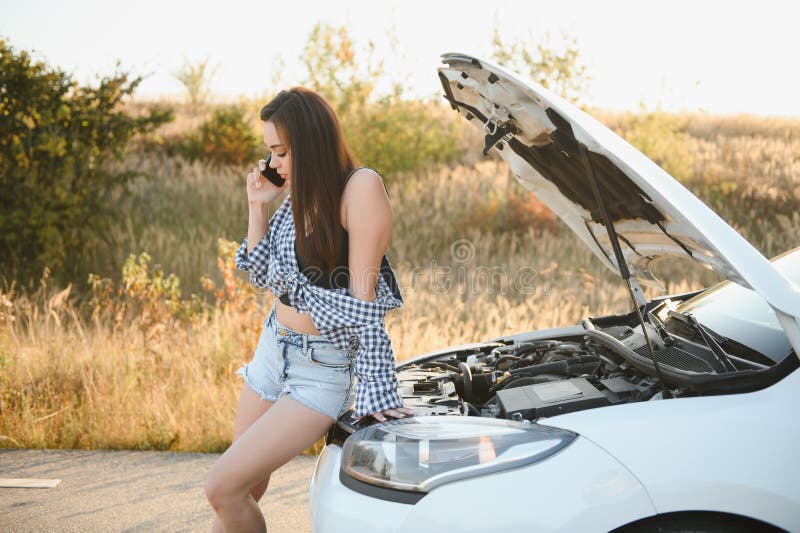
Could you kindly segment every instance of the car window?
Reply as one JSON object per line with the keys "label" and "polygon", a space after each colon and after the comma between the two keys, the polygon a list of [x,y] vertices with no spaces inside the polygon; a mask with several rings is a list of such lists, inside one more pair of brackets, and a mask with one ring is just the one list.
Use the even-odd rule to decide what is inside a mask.
{"label": "car window", "polygon": [[[692,312],[698,321],[720,334],[734,340],[767,356],[777,363],[793,351],[772,308],[756,292],[729,281],[725,281],[678,305],[677,310],[683,313]],[[776,269],[795,284],[800,285],[800,247],[771,260]]]}

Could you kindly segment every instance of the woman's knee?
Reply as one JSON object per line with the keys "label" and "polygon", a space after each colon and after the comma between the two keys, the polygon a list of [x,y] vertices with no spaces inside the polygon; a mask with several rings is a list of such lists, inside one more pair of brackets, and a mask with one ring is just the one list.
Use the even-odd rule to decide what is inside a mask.
{"label": "woman's knee", "polygon": [[213,471],[206,477],[204,484],[204,490],[209,503],[215,510],[219,510],[246,498],[249,491],[245,490],[229,476],[222,475]]}
{"label": "woman's knee", "polygon": [[216,510],[217,510],[225,506],[226,500],[230,495],[230,490],[222,480],[210,473],[206,478],[204,482],[204,490],[209,504]]}
{"label": "woman's knee", "polygon": [[213,471],[206,477],[204,484],[204,489],[208,502],[215,510],[219,510],[234,504],[242,502],[250,495],[257,501],[261,498],[268,487],[269,477],[250,488],[243,487],[233,479],[228,476],[218,474]]}

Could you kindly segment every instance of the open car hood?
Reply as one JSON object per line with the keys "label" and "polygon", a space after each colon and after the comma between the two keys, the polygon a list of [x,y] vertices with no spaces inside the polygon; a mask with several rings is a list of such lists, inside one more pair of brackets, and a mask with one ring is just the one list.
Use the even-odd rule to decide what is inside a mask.
{"label": "open car hood", "polygon": [[[494,149],[506,162],[522,186],[531,191],[574,231],[608,268],[619,273],[611,243],[582,158],[581,145],[592,168],[631,275],[646,284],[661,286],[650,270],[653,263],[668,256],[687,257],[715,270],[725,278],[756,291],[778,312],[793,323],[791,329],[800,331],[800,289],[775,270],[765,257],[707,206],[665,171],[620,137],[577,107],[533,82],[525,80],[487,61],[458,53],[442,54],[443,65],[438,71],[446,98],[454,109],[485,134],[485,150]],[[794,332],[789,337],[796,350],[800,343],[800,333]]]}

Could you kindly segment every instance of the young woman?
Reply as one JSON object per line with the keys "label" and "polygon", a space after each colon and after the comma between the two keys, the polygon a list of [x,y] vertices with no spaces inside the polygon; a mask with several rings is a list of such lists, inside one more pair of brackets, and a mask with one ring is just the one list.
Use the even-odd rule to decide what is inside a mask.
{"label": "young woman", "polygon": [[[270,289],[277,298],[266,320],[252,360],[237,371],[244,379],[234,423],[234,441],[212,468],[205,481],[205,493],[217,516],[212,531],[266,531],[266,524],[257,502],[266,490],[271,473],[322,437],[336,419],[353,408],[353,418],[371,416],[380,421],[414,415],[398,397],[394,354],[383,321],[386,312],[403,304],[394,273],[385,255],[392,232],[392,215],[385,187],[377,171],[361,168],[344,139],[338,119],[329,104],[319,94],[300,86],[281,92],[261,110],[264,141],[271,153],[268,165],[287,181],[280,187],[261,177],[266,163],[262,159],[248,176],[249,230],[236,256],[237,268],[248,271],[252,285]],[[268,217],[268,207],[288,186],[290,192],[272,217]]]}

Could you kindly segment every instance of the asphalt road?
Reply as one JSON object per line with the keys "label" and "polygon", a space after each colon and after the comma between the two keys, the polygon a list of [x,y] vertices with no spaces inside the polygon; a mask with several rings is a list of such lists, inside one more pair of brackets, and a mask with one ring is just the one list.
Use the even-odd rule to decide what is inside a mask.
{"label": "asphalt road", "polygon": [[[0,478],[58,478],[62,482],[54,488],[0,488],[0,532],[47,532],[79,531],[84,532],[159,531],[179,532],[210,531],[213,515],[203,490],[203,480],[219,454],[117,451],[33,450],[0,450]],[[300,456],[273,473],[270,485],[260,503],[270,532],[300,533],[310,531],[308,515],[308,488],[316,457]]]}

